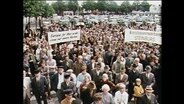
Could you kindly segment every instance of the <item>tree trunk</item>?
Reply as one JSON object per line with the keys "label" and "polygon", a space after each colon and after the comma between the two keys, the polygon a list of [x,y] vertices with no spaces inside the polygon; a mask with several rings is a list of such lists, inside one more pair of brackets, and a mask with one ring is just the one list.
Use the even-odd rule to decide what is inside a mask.
{"label": "tree trunk", "polygon": [[26,21],[25,21],[27,25],[27,16],[25,17],[26,19]]}
{"label": "tree trunk", "polygon": [[30,23],[31,25],[30,21],[30,17],[29,15],[28,22],[30,28]]}
{"label": "tree trunk", "polygon": [[35,17],[36,21],[35,20],[36,26],[35,28],[37,29],[37,17]]}

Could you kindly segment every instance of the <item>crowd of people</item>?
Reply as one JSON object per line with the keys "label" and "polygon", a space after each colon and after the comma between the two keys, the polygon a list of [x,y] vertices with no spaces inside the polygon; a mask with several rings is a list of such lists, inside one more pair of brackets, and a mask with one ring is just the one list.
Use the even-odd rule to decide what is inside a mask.
{"label": "crowd of people", "polygon": [[[25,28],[23,45],[24,57],[23,61],[24,83],[24,104],[30,104],[30,99],[33,94],[35,96],[38,104],[43,100],[44,104],[48,104],[47,100],[52,99],[50,91],[55,91],[60,104],[81,104],[82,101],[85,104],[127,104],[132,101],[136,104],[158,104],[159,92],[158,84],[160,65],[161,45],[143,42],[124,42],[125,29],[128,28],[132,29],[149,30],[154,31],[156,25],[147,23],[141,24],[131,23],[127,26],[118,24],[114,25],[104,23],[93,23],[92,27],[78,26],[62,26],[57,23],[52,24],[46,28],[42,28],[38,31],[32,29],[28,26]],[[48,40],[47,32],[77,30],[75,29],[80,29],[80,40],[49,45]]]}

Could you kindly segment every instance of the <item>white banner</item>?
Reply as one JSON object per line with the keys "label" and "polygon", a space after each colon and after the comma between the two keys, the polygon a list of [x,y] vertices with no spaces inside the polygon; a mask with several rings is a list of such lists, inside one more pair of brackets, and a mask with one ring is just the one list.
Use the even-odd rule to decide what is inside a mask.
{"label": "white banner", "polygon": [[48,39],[49,45],[58,43],[71,41],[80,40],[80,30],[71,30],[69,31],[55,32],[48,32]]}
{"label": "white banner", "polygon": [[125,29],[125,42],[135,41],[140,42],[147,42],[152,43],[161,44],[161,32],[150,31],[142,30],[137,30]]}

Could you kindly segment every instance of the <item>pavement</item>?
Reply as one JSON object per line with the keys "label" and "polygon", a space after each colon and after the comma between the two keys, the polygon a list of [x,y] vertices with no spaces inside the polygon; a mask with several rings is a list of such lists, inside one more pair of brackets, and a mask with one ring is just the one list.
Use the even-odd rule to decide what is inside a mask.
{"label": "pavement", "polygon": [[[48,104],[59,104],[58,100],[56,96],[56,93],[53,91],[51,91],[51,96],[52,96],[51,100],[47,100],[48,102]],[[37,102],[35,96],[32,96],[31,99],[31,104],[37,104]],[[42,101],[42,103],[43,103],[43,102]]]}

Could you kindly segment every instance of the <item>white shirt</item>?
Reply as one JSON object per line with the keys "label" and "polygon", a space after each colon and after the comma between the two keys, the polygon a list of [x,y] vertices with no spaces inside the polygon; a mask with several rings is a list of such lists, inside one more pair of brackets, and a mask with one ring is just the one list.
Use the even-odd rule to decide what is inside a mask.
{"label": "white shirt", "polygon": [[72,83],[73,81],[75,85],[77,83],[76,79],[76,75],[73,73],[71,73],[71,76],[73,79]]}
{"label": "white shirt", "polygon": [[64,82],[64,73],[60,74],[62,75],[58,74],[58,82],[57,89],[61,89],[61,83]]}
{"label": "white shirt", "polygon": [[118,91],[115,93],[114,101],[115,99],[115,104],[128,104],[128,96],[129,96],[127,92],[120,93],[122,92]]}
{"label": "white shirt", "polygon": [[47,60],[47,67],[50,68],[55,68],[56,66],[56,60],[54,59],[50,60]]}
{"label": "white shirt", "polygon": [[31,81],[29,77],[24,77],[23,80],[23,85],[25,89],[29,89],[27,88],[31,86],[30,85]]}

